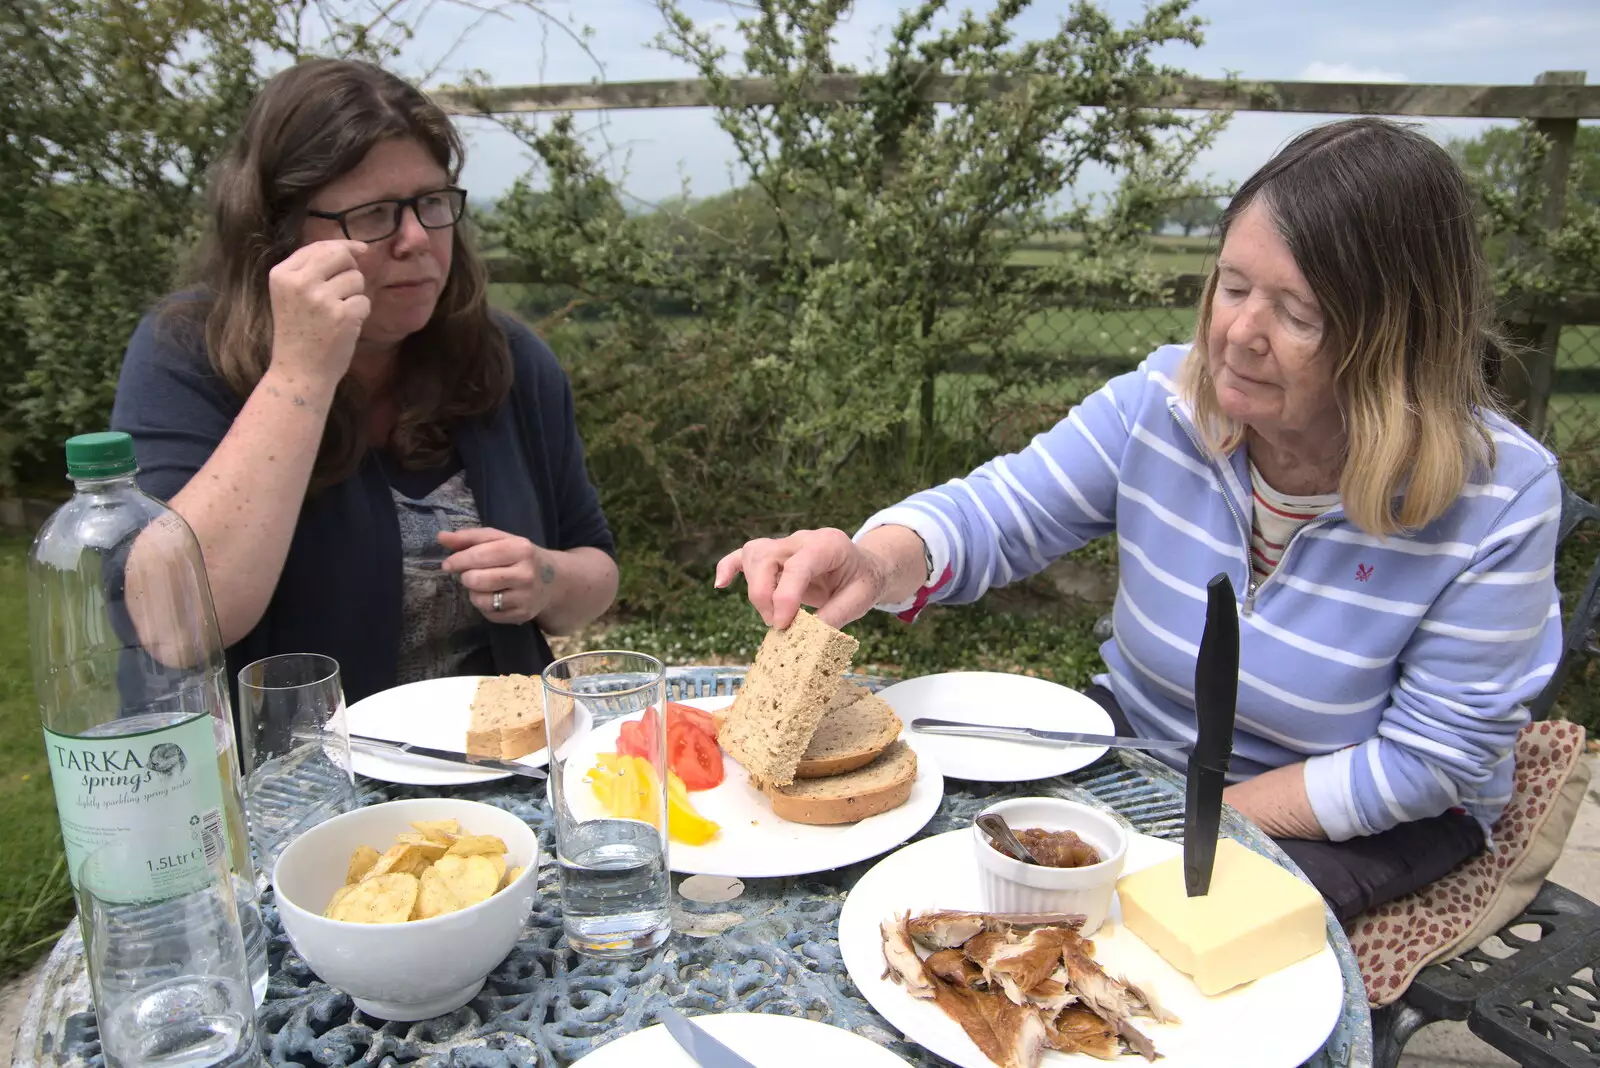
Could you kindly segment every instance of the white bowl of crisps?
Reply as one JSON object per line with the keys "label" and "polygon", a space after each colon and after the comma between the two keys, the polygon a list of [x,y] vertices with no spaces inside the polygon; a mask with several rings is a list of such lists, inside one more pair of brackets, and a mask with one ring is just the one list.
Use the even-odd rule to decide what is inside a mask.
{"label": "white bowl of crisps", "polygon": [[281,924],[295,949],[320,979],[350,995],[358,1009],[380,1019],[416,1022],[456,1010],[476,996],[488,974],[503,961],[517,941],[537,896],[538,846],[536,834],[520,818],[493,806],[465,800],[438,798],[386,802],[334,817],[299,836],[283,850],[272,875]]}
{"label": "white bowl of crisps", "polygon": [[1114,817],[1083,804],[1051,797],[1009,799],[990,806],[984,813],[998,813],[1040,863],[1028,864],[1001,851],[975,822],[971,829],[984,911],[1004,913],[1082,914],[1081,935],[1090,936],[1108,916],[1117,881],[1123,869],[1128,843],[1128,833]]}

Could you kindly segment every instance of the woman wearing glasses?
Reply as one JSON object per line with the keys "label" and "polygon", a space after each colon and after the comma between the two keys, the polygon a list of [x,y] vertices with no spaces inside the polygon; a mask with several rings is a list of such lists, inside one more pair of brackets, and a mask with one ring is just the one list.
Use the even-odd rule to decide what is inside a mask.
{"label": "woman wearing glasses", "polygon": [[239,137],[213,174],[209,223],[195,284],[142,321],[126,353],[112,423],[134,437],[145,490],[168,500],[194,529],[202,544],[231,668],[274,653],[316,651],[336,657],[350,701],[405,681],[449,675],[538,671],[552,658],[544,634],[569,633],[609,607],[618,584],[612,537],[585,469],[569,384],[553,355],[529,329],[489,309],[485,270],[463,234],[462,145],[447,116],[418,90],[375,67],[348,61],[311,61],[274,76],[253,103]]}

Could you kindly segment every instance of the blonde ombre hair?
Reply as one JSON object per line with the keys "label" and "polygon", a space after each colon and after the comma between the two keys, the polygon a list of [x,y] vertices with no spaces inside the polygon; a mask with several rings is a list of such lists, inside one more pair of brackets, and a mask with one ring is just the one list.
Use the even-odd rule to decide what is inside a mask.
{"label": "blonde ombre hair", "polygon": [[[1360,118],[1319,126],[1299,135],[1241,186],[1219,221],[1219,240],[1225,241],[1232,222],[1258,198],[1272,218],[1324,314],[1320,358],[1331,359],[1348,441],[1339,490],[1347,517],[1366,533],[1384,536],[1416,531],[1440,516],[1456,501],[1473,472],[1494,463],[1493,439],[1483,417],[1496,407],[1485,363],[1499,351],[1492,327],[1488,273],[1474,220],[1474,198],[1462,173],[1444,149],[1411,127],[1382,119]],[[1181,371],[1180,389],[1208,446],[1225,455],[1242,443],[1247,429],[1227,418],[1219,408],[1205,350],[1218,274],[1214,269],[1202,293],[1195,344]]]}

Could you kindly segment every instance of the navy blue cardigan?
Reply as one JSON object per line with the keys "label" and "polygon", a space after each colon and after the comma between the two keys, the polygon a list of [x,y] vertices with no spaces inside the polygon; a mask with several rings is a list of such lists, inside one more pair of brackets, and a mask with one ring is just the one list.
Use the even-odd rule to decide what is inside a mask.
{"label": "navy blue cardigan", "polygon": [[[389,486],[372,451],[348,479],[306,497],[276,590],[259,624],[227,651],[231,691],[241,667],[261,657],[288,652],[319,652],[338,660],[345,694],[350,702],[395,685],[401,623],[401,553],[397,518]],[[554,355],[525,325],[499,317],[509,339],[516,380],[508,400],[489,416],[452,427],[452,437],[485,526],[520,535],[543,547],[564,551],[588,545],[614,555],[614,542],[585,467],[570,385]],[[141,322],[124,356],[111,423],[134,438],[141,488],[162,500],[174,497],[209,458],[244,404],[213,370],[202,346],[157,310]],[[536,624],[490,626],[494,665],[499,672],[537,673],[552,660],[550,649]]]}

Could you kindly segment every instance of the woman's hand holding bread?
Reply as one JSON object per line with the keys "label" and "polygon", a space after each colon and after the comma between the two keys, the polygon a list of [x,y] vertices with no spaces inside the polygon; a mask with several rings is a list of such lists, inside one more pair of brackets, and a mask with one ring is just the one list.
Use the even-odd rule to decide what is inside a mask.
{"label": "woman's hand holding bread", "polygon": [[815,607],[817,618],[839,628],[865,615],[876,604],[905,600],[927,579],[922,540],[906,527],[885,526],[874,529],[855,542],[840,529],[801,530],[781,539],[755,539],[724,557],[717,566],[716,587],[727,587],[740,572],[745,574],[749,598],[768,626],[788,627],[802,605]]}

